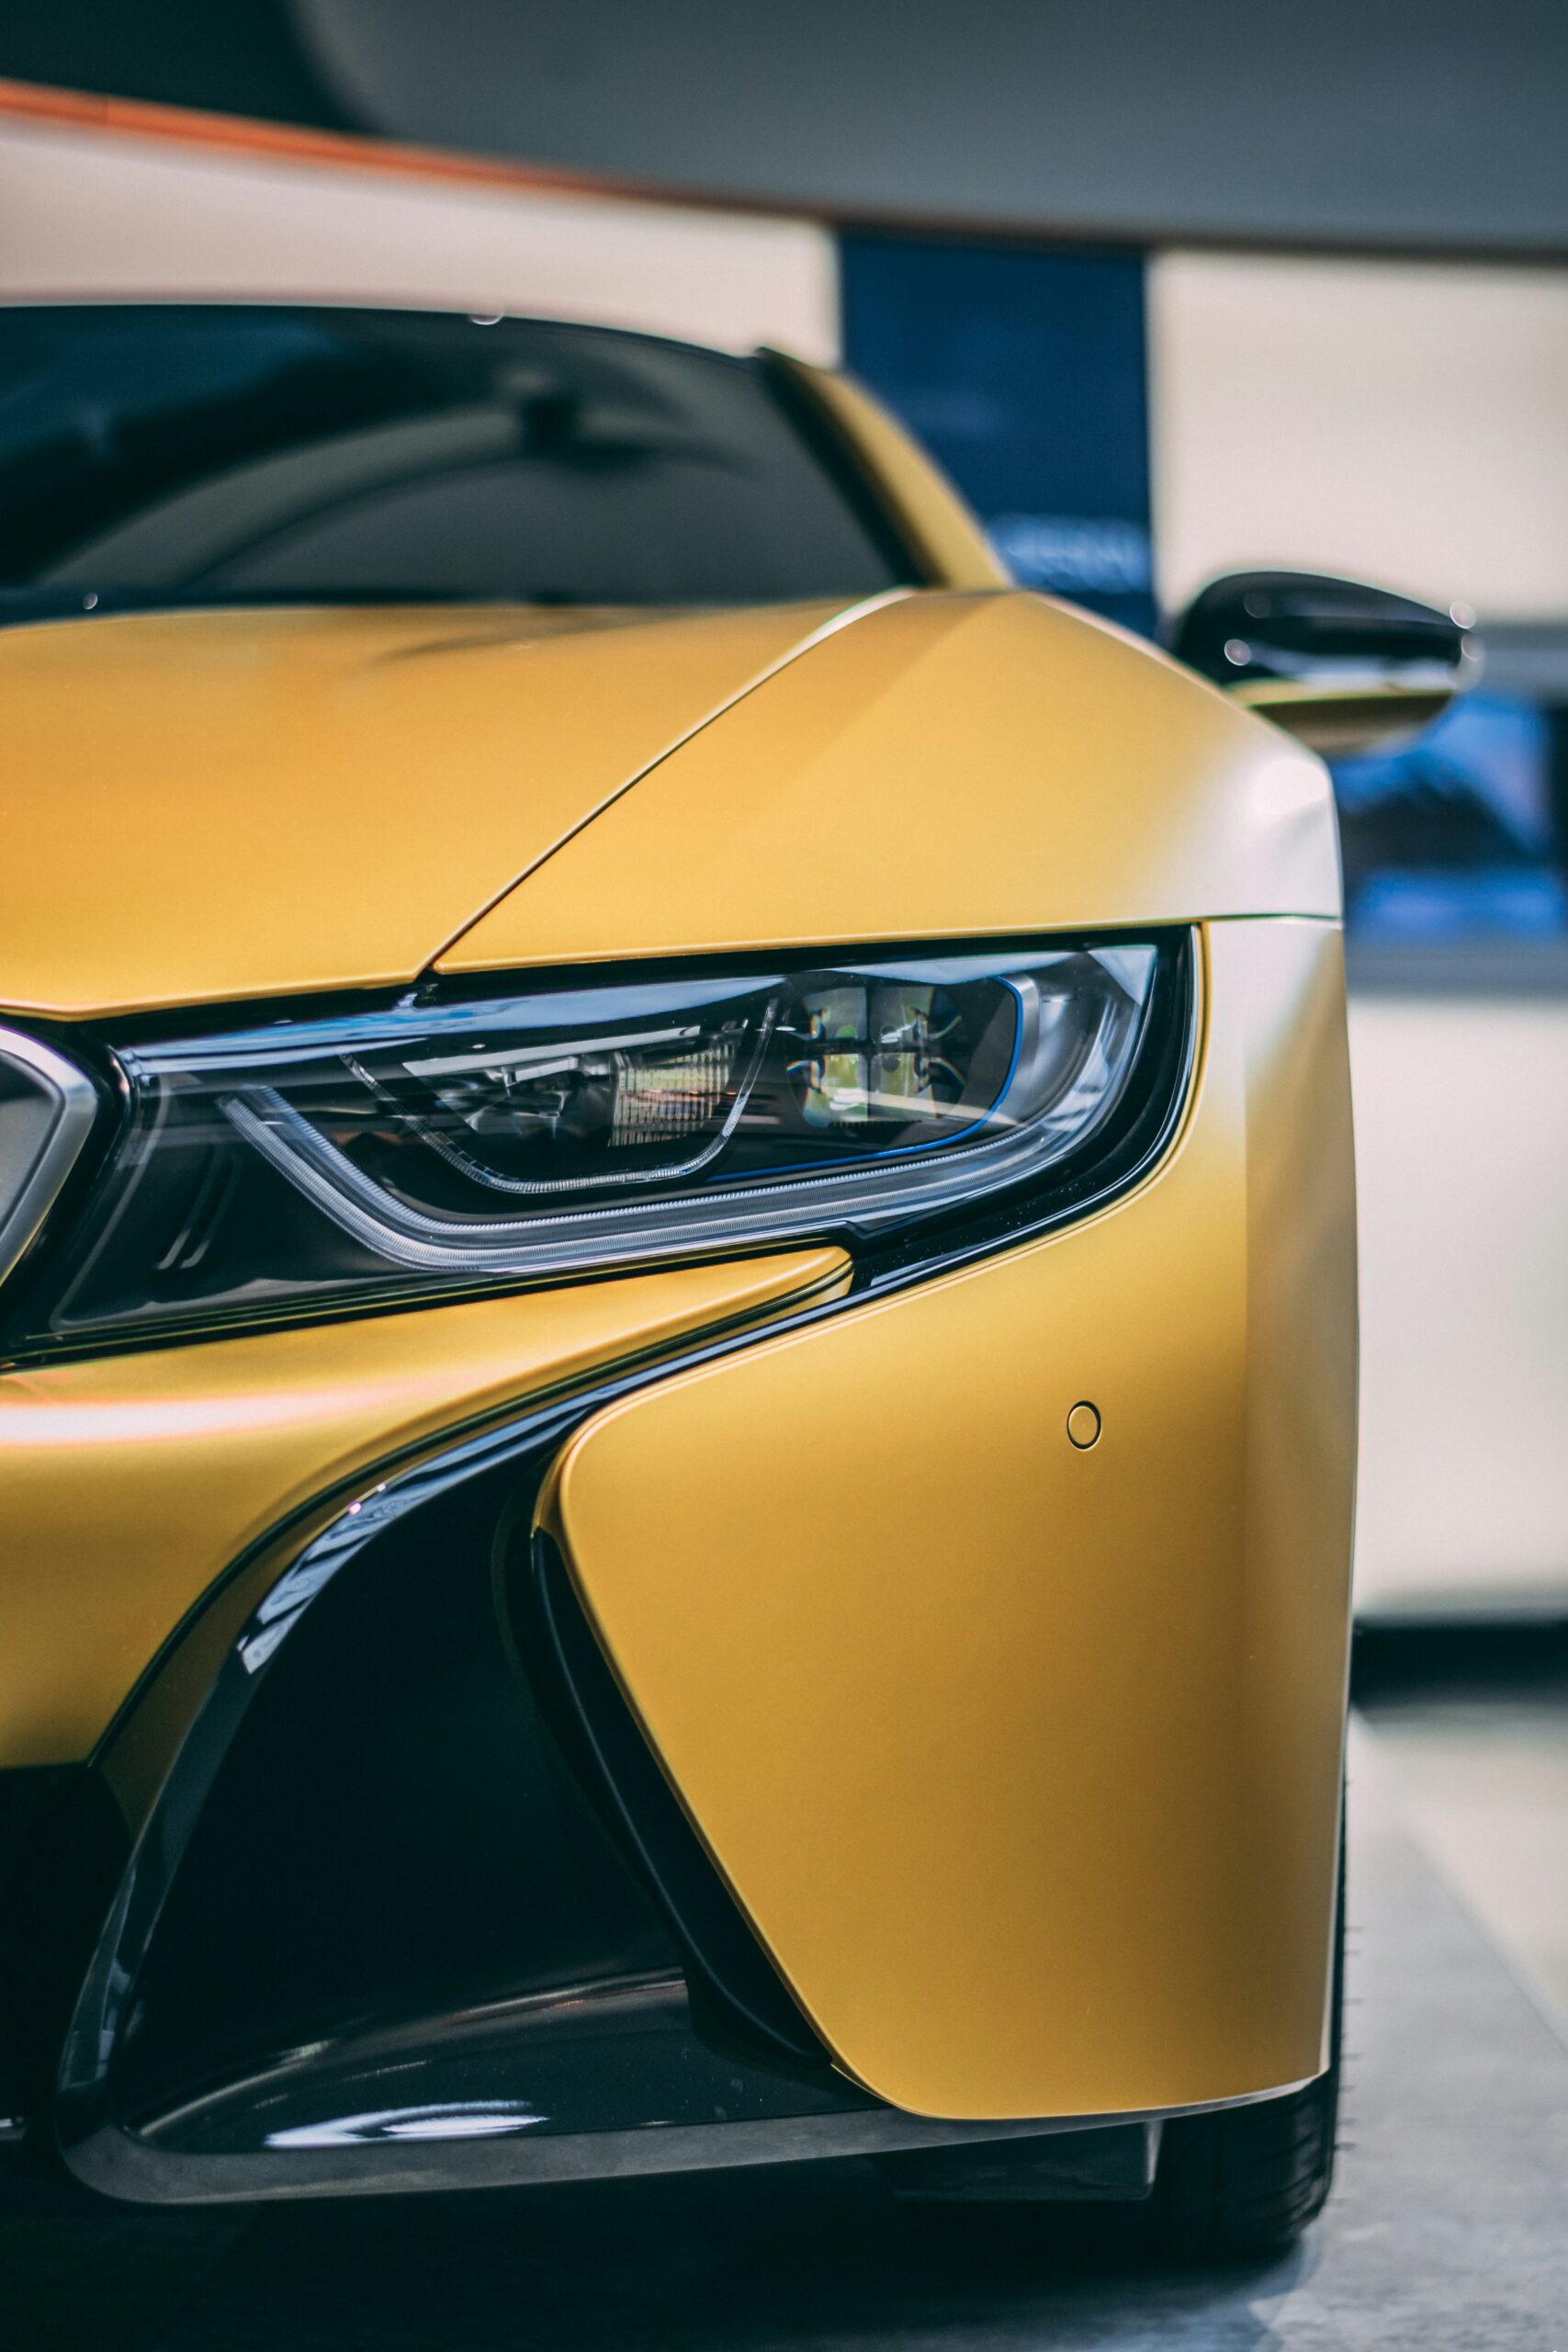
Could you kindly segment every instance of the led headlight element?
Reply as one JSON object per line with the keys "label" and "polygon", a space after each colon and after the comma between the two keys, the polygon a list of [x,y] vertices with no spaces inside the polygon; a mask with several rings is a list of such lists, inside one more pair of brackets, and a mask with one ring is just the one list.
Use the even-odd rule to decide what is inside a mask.
{"label": "led headlight element", "polygon": [[863,1239],[911,1221],[948,1216],[1078,1158],[1118,1108],[1136,1060],[1163,949],[1135,944],[931,955],[883,962],[535,989],[530,994],[120,1048],[130,1116],[95,1216],[96,1238],[57,1302],[43,1343],[299,1311],[480,1282],[540,1278],[825,1235]]}

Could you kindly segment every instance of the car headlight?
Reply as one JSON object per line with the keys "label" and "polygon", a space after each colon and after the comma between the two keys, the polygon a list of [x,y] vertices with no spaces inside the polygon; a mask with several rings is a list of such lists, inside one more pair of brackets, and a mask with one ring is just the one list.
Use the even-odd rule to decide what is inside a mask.
{"label": "car headlight", "polygon": [[58,1261],[46,1313],[34,1310],[25,1345],[81,1345],[362,1306],[829,1236],[863,1244],[919,1221],[947,1220],[1080,1164],[1123,1107],[1148,1030],[1158,974],[1174,970],[1179,942],[918,954],[891,959],[540,984],[520,994],[114,1046],[128,1100],[123,1127],[84,1221],[81,1243]]}

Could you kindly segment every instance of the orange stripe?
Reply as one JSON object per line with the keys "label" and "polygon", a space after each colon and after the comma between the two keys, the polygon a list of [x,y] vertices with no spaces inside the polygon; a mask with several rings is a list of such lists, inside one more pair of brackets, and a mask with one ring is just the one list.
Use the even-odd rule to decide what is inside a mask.
{"label": "orange stripe", "polygon": [[0,118],[91,130],[240,154],[270,162],[315,165],[540,194],[769,214],[798,219],[811,215],[809,206],[649,185],[569,167],[534,164],[459,153],[364,135],[306,129],[159,103],[49,87],[0,77]]}

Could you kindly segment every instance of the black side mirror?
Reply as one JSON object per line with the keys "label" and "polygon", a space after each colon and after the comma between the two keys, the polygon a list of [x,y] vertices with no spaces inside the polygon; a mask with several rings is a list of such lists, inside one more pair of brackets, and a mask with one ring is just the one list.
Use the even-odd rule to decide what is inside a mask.
{"label": "black side mirror", "polygon": [[1384,745],[1427,724],[1480,673],[1480,655],[1470,616],[1458,608],[1445,612],[1379,588],[1326,576],[1280,571],[1229,574],[1203,588],[1177,622],[1170,650],[1179,659],[1319,752],[1339,753]]}

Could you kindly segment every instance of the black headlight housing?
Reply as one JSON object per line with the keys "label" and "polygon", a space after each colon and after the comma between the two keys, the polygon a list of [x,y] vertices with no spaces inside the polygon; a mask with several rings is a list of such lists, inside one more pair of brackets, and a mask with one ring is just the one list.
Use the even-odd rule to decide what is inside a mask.
{"label": "black headlight housing", "polygon": [[513,993],[433,991],[321,1017],[309,1008],[225,1028],[162,1021],[100,1039],[124,1107],[95,1186],[19,1294],[8,1354],[78,1351],[379,1307],[827,1238],[842,1239],[864,1261],[929,1250],[976,1222],[1034,1223],[1081,1205],[1169,1113],[1191,1014],[1191,948],[1185,932],[1055,942],[532,977]]}

